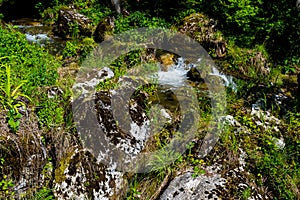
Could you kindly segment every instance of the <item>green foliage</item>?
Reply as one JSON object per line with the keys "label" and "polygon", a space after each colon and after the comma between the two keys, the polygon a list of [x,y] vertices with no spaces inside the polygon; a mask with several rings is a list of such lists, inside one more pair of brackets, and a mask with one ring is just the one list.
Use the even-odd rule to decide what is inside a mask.
{"label": "green foliage", "polygon": [[16,133],[19,128],[20,124],[20,120],[22,116],[22,115],[14,110],[9,110],[7,114],[7,121],[10,128],[13,133]]}
{"label": "green foliage", "polygon": [[14,87],[13,87],[12,83],[11,70],[10,66],[6,65],[5,66],[5,76],[4,83],[0,83],[0,102],[3,106],[5,110],[12,110],[16,113],[18,113],[18,107],[26,107],[25,103],[24,103],[18,99],[21,97],[24,97],[29,100],[31,100],[28,96],[20,92],[21,87],[27,82],[25,81],[20,81],[22,82],[18,85]]}
{"label": "green foliage", "polygon": [[[36,45],[28,43],[24,35],[15,31],[9,27],[7,31],[7,29],[0,28],[0,57],[4,57],[1,60],[0,76],[3,81],[0,86],[0,101],[4,108],[4,109],[8,110],[7,121],[12,132],[16,132],[20,124],[19,120],[21,116],[17,109],[20,107],[26,107],[25,103],[19,98],[21,97],[31,101],[35,104],[47,104],[48,99],[41,99],[42,95],[39,88],[46,86],[54,85],[58,76],[57,69],[60,65],[60,64],[55,58],[40,47]],[[40,115],[41,124],[50,123],[45,126],[51,126],[53,120],[60,121],[59,115],[57,116],[53,115],[61,113],[61,110],[56,110],[51,116],[48,112],[52,112],[52,106],[47,107],[51,107],[51,111],[43,111],[48,113],[44,115]],[[53,119],[49,119],[50,115]]]}
{"label": "green foliage", "polygon": [[65,5],[69,2],[66,0],[54,0],[50,1],[44,0],[37,0],[39,1],[35,1],[35,5],[34,6],[36,10],[41,16],[43,19],[45,16],[49,16],[51,15],[46,15],[51,13],[54,14],[53,10],[54,11],[58,11],[57,7],[58,8],[63,5]]}
{"label": "green foliage", "polygon": [[293,56],[289,58],[284,60],[282,64],[283,66],[283,72],[286,73],[290,73],[290,72],[294,73],[296,72],[296,68],[300,66],[300,57],[294,56]]}
{"label": "green foliage", "polygon": [[18,85],[14,87],[12,83],[11,70],[10,66],[9,65],[1,66],[1,67],[5,67],[5,76],[4,83],[0,83],[0,102],[5,110],[8,110],[7,117],[7,121],[10,128],[13,133],[16,133],[19,127],[20,123],[19,119],[23,116],[19,113],[18,108],[21,107],[26,108],[26,107],[25,103],[20,100],[20,97],[23,97],[31,101],[31,99],[26,95],[21,92],[20,91],[21,87],[27,82],[23,81]]}
{"label": "green foliage", "polygon": [[33,198],[29,199],[32,200],[54,200],[55,198],[54,194],[53,194],[52,190],[44,187],[45,188],[42,188],[35,194]]}
{"label": "green foliage", "polygon": [[255,44],[260,44],[264,43],[273,59],[277,61],[281,61],[285,58],[295,55],[299,58],[300,30],[299,21],[300,13],[296,10],[295,1],[272,1],[272,2],[265,0],[229,0],[227,1],[217,0],[215,1],[204,1],[200,6],[200,10],[205,13],[218,20],[221,28],[225,35],[235,37],[237,44],[243,47],[251,47]]}
{"label": "green foliage", "polygon": [[14,193],[10,191],[10,190],[14,185],[13,181],[9,179],[8,179],[7,175],[3,174],[3,166],[4,168],[5,159],[1,157],[0,160],[0,194],[1,198],[7,197],[8,198],[12,198],[10,197],[14,195]]}
{"label": "green foliage", "polygon": [[64,122],[64,115],[65,111],[63,105],[63,100],[57,97],[50,99],[46,96],[48,95],[44,95],[42,99],[41,103],[38,104],[37,113],[38,116],[40,120],[39,121],[39,125],[43,127],[52,128],[63,124]]}
{"label": "green foliage", "polygon": [[[60,63],[55,60],[54,57],[49,54],[42,48],[34,44],[29,44],[24,35],[9,28],[8,30],[0,27],[0,57],[7,57],[1,60],[1,64],[6,64],[10,66],[10,72],[14,77],[13,81],[16,86],[22,85],[24,94],[31,96],[35,96],[36,88],[43,86],[51,85],[55,83],[58,75],[56,69],[59,67]],[[23,80],[27,80],[26,84]]]}
{"label": "green foliage", "polygon": [[78,0],[74,2],[75,9],[76,7],[80,13],[85,15],[91,19],[93,21],[94,25],[96,25],[98,24],[100,20],[109,15],[113,12],[107,7],[109,5],[104,5],[101,1],[97,0],[90,0],[86,1],[80,0]]}
{"label": "green foliage", "polygon": [[[4,196],[14,195],[11,193],[10,193],[9,189],[14,186],[13,182],[11,180],[7,180],[7,176],[5,175],[4,175],[2,180],[0,182],[0,194],[2,197]],[[1,193],[4,193],[4,195],[2,196]]]}
{"label": "green foliage", "polygon": [[84,38],[82,39],[78,39],[66,42],[66,45],[62,53],[64,59],[65,58],[79,58],[79,61],[83,61],[90,52],[95,48],[96,44],[93,39],[89,38]]}
{"label": "green foliage", "polygon": [[62,53],[62,54],[64,58],[72,57],[76,57],[78,55],[79,47],[78,45],[77,47],[75,43],[71,41],[67,41],[66,44],[66,45]]}
{"label": "green foliage", "polygon": [[[111,10],[107,7],[109,5],[104,5],[101,1],[95,0],[81,1],[83,0],[77,0],[72,2],[72,5],[82,14],[86,16],[92,20],[94,25],[98,25],[96,24],[102,19],[110,14],[111,14]],[[58,11],[62,8],[69,6],[69,2],[65,0],[56,0],[54,1],[40,1],[36,3],[35,7],[40,14],[42,18],[45,22],[52,22],[56,20],[58,16]]]}
{"label": "green foliage", "polygon": [[119,16],[116,20],[115,25],[115,33],[119,33],[132,29],[142,27],[168,27],[169,25],[166,21],[160,18],[152,17],[148,14],[143,12],[137,11],[128,16],[128,17]]}
{"label": "green foliage", "polygon": [[299,179],[296,177],[300,177],[300,172],[299,163],[297,164],[290,159],[288,153],[274,148],[274,143],[269,141],[265,146],[269,148],[263,148],[261,151],[262,154],[257,154],[261,156],[254,156],[254,160],[256,161],[257,173],[258,177],[260,175],[268,178],[266,183],[264,184],[269,186],[274,192],[276,197],[283,199],[296,199],[296,195],[293,189],[299,185]]}

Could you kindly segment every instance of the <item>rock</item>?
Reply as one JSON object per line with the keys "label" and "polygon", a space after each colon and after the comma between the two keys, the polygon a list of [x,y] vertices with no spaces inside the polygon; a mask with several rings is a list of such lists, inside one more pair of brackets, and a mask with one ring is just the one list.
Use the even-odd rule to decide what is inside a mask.
{"label": "rock", "polygon": [[262,52],[257,52],[254,56],[249,59],[248,64],[254,68],[257,74],[259,74],[266,75],[270,73],[269,63],[268,63],[266,58],[263,56]]}
{"label": "rock", "polygon": [[194,67],[190,69],[187,74],[188,80],[195,82],[203,83],[205,82],[203,78],[201,76],[200,72]]}
{"label": "rock", "polygon": [[168,187],[161,196],[159,200],[195,200],[219,198],[219,197],[216,191],[219,187],[223,187],[226,181],[225,179],[220,176],[222,175],[217,173],[210,167],[208,167],[208,173],[195,177],[194,176],[192,171],[188,171],[181,175],[176,177],[169,185]]}
{"label": "rock", "polygon": [[[6,119],[6,113],[0,112],[0,153],[1,158],[5,159],[4,163],[1,163],[1,178],[6,175],[6,180],[12,180],[13,186],[8,186],[8,189],[3,188],[0,191],[1,198],[6,199],[20,199],[22,198],[27,199],[25,194],[37,190],[41,185],[48,186],[48,178],[46,174],[51,173],[51,169],[45,169],[44,166],[48,161],[49,155],[47,147],[43,144],[42,140],[43,132],[39,129],[38,120],[34,113],[30,111],[29,116],[23,115],[20,121],[20,127],[16,134],[11,134]],[[4,193],[7,189],[8,193]]]}
{"label": "rock", "polygon": [[160,56],[160,60],[162,64],[162,71],[168,71],[168,68],[173,65],[175,64],[174,59],[174,54],[173,54],[168,53],[164,54]]}
{"label": "rock", "polygon": [[195,13],[183,19],[179,28],[180,32],[186,34],[196,40],[208,51],[212,49],[214,49],[217,57],[224,57],[226,54],[226,42],[223,38],[219,31],[218,33],[216,27],[217,24],[215,20],[209,18],[203,14],[199,13]]}
{"label": "rock", "polygon": [[106,67],[104,67],[104,68],[98,71],[92,71],[88,72],[86,76],[81,83],[80,80],[78,83],[74,84],[72,90],[73,88],[74,93],[80,92],[80,94],[85,94],[91,91],[93,91],[100,82],[110,78],[114,77],[114,73],[110,68]]}
{"label": "rock", "polygon": [[112,16],[108,16],[99,22],[96,28],[96,29],[93,34],[94,40],[99,43],[105,40],[105,35],[109,32],[113,32],[113,31],[115,24],[114,25],[115,18]]}
{"label": "rock", "polygon": [[59,11],[59,15],[57,20],[55,23],[54,30],[53,32],[57,35],[63,38],[68,38],[73,36],[75,37],[82,36],[86,36],[88,37],[92,35],[92,30],[93,26],[92,25],[92,21],[87,17],[86,16],[79,13],[75,9],[71,8],[64,8],[60,10]]}
{"label": "rock", "polygon": [[59,166],[55,171],[55,183],[54,190],[56,198],[60,200],[67,199],[97,199],[101,200],[116,199],[122,199],[125,193],[127,185],[124,179],[122,178],[123,174],[120,172],[115,171],[114,166],[106,166],[101,163],[97,163],[97,159],[88,151],[84,150],[77,150],[72,153],[61,160]]}
{"label": "rock", "polygon": [[111,2],[115,9],[118,14],[122,13],[121,12],[120,0],[111,0]]}
{"label": "rock", "polygon": [[227,116],[222,116],[220,119],[220,121],[228,125],[235,127],[241,127],[241,124],[235,119],[234,118],[232,115],[225,115]]}
{"label": "rock", "polygon": [[256,188],[252,187],[252,183],[248,178],[251,174],[247,169],[247,162],[246,164],[247,154],[240,147],[235,155],[224,155],[220,157],[216,156],[212,165],[203,164],[200,170],[195,171],[191,169],[181,172],[171,181],[166,189],[160,197],[160,200],[196,200],[219,199],[239,199],[237,195],[238,191],[242,191],[248,188],[254,193],[251,193],[253,199],[257,199],[257,195],[255,192]]}
{"label": "rock", "polygon": [[279,150],[283,150],[285,146],[285,142],[283,137],[282,139],[282,137],[278,139],[278,138],[273,137],[272,140],[274,143],[276,148],[281,149]]}
{"label": "rock", "polygon": [[252,104],[251,114],[254,122],[258,127],[260,127],[265,130],[272,130],[275,132],[279,132],[279,130],[277,126],[280,125],[281,121],[270,113],[269,111],[264,111],[263,107],[264,108],[266,107],[265,103],[263,99],[258,99],[255,104]]}

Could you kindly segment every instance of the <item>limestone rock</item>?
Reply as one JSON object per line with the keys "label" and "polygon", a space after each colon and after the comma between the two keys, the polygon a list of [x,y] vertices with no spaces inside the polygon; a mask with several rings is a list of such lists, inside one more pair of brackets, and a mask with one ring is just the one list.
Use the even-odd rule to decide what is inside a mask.
{"label": "limestone rock", "polygon": [[92,34],[92,30],[93,26],[92,25],[92,21],[87,17],[86,16],[79,13],[75,9],[71,8],[64,8],[60,10],[59,11],[59,15],[57,21],[55,22],[54,33],[59,36],[63,38],[73,37],[71,36],[78,37],[79,35],[86,36],[91,36]]}
{"label": "limestone rock", "polygon": [[209,173],[201,175],[195,178],[192,171],[189,171],[177,177],[170,183],[168,187],[161,196],[159,200],[188,200],[186,199],[192,200],[219,199],[217,192],[216,194],[216,189],[223,186],[226,181],[221,175],[217,173],[213,173],[213,169],[212,171],[211,168]]}
{"label": "limestone rock", "polygon": [[257,52],[255,55],[250,58],[248,62],[249,64],[249,65],[253,66],[254,70],[255,68],[256,73],[260,74],[265,75],[269,74],[270,70],[268,61],[267,61],[266,57],[263,56],[262,52]]}
{"label": "limestone rock", "polygon": [[[122,177],[124,175],[120,172],[118,172],[113,169],[113,166],[106,166],[101,163],[97,163],[96,159],[89,151],[77,149],[72,153],[61,160],[59,166],[55,172],[55,184],[54,189],[56,198],[61,200],[66,199],[96,199],[100,200],[111,199],[122,199],[126,187],[126,183]],[[115,194],[119,194],[118,196]]]}
{"label": "limestone rock", "polygon": [[113,30],[115,25],[114,24],[115,18],[112,16],[108,16],[99,22],[96,28],[96,29],[93,34],[94,40],[99,43],[103,41],[104,41],[106,33],[114,31]]}
{"label": "limestone rock", "polygon": [[217,57],[224,57],[226,54],[226,42],[223,38],[221,34],[217,31],[216,26],[217,24],[215,20],[209,18],[203,14],[199,13],[195,13],[188,16],[183,19],[179,28],[180,32],[181,32],[188,35],[199,42],[208,52],[210,49],[214,49]]}

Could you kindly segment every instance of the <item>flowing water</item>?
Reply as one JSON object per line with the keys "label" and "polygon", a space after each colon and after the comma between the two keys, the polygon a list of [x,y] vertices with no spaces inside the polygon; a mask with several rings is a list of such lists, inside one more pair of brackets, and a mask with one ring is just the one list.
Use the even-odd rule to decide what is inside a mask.
{"label": "flowing water", "polygon": [[[168,68],[168,70],[166,71],[159,70],[157,74],[158,79],[158,83],[161,85],[168,85],[174,87],[179,87],[185,85],[188,79],[187,74],[191,68],[195,67],[195,64],[186,64],[184,59],[182,58],[178,58],[177,63]],[[237,86],[233,80],[233,77],[220,72],[214,65],[212,68],[212,73],[210,73],[210,75],[219,77],[223,80],[224,84],[226,87],[230,87],[233,91],[237,92]]]}
{"label": "flowing water", "polygon": [[22,19],[14,20],[13,19],[11,23],[22,33],[26,36],[26,39],[30,42],[35,43],[39,45],[44,47],[48,52],[54,55],[59,54],[61,53],[65,46],[65,40],[62,39],[53,35],[52,32],[53,27],[44,25],[38,21],[33,19],[28,18],[24,18]]}

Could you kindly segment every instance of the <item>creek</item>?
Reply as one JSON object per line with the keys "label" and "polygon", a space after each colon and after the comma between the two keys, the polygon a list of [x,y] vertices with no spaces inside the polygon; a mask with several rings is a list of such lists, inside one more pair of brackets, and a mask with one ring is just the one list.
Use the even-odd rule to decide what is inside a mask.
{"label": "creek", "polygon": [[17,28],[21,33],[25,34],[26,38],[29,42],[38,44],[39,45],[44,47],[50,54],[54,55],[61,54],[61,53],[65,46],[66,41],[62,39],[59,37],[53,35],[52,31],[53,27],[51,26],[42,24],[42,23],[35,19],[29,18],[23,18],[19,19],[13,20],[11,22],[15,28]]}

